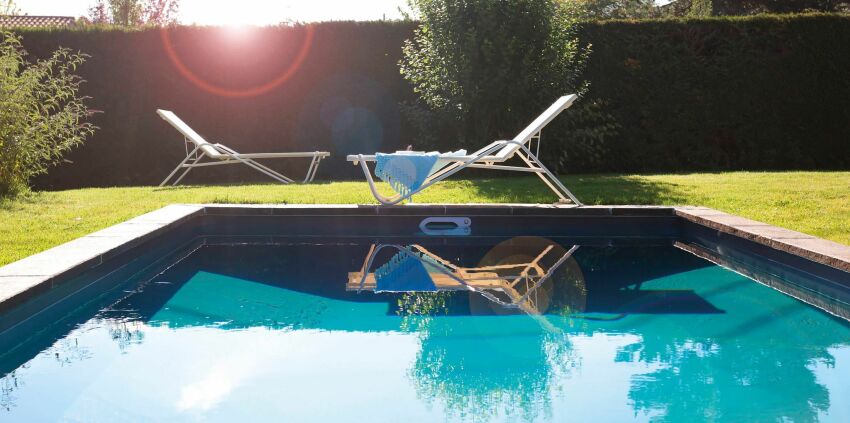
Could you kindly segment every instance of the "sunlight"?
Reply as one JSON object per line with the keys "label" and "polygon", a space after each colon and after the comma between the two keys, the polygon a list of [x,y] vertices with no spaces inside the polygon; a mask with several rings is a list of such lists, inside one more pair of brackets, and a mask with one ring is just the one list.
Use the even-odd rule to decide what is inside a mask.
{"label": "sunlight", "polygon": [[[167,56],[180,74],[187,80],[197,87],[209,93],[224,97],[252,97],[264,94],[280,86],[290,79],[299,69],[307,56],[312,46],[315,29],[315,26],[305,26],[300,32],[303,36],[298,49],[288,66],[280,70],[276,77],[253,86],[239,88],[222,86],[208,80],[198,74],[185,63],[184,59],[175,47],[171,37],[171,30],[165,29],[159,31],[161,36],[163,48]],[[256,26],[240,25],[226,25],[223,34],[227,44],[231,44],[231,48],[239,48],[240,43],[247,49],[250,41],[259,30]]]}
{"label": "sunlight", "polygon": [[197,5],[187,4],[182,12],[184,19],[193,21],[207,25],[220,25],[236,30],[251,25],[269,25],[279,23],[287,14],[285,2],[260,5],[255,1],[247,1],[240,7],[229,7],[217,1],[210,1],[209,4]]}
{"label": "sunlight", "polygon": [[284,0],[280,1],[260,0],[242,0],[235,7],[233,2],[223,0],[187,1],[181,3],[181,19],[185,23],[194,23],[206,25],[237,26],[254,25],[261,26],[295,22],[308,22],[326,20],[369,20],[399,18],[398,7],[404,4],[402,0],[372,0],[357,2],[342,0],[318,0],[310,1]]}
{"label": "sunlight", "polygon": [[[253,25],[264,26],[290,22],[309,22],[333,20],[365,20],[400,19],[399,7],[405,8],[406,0],[362,0],[358,1],[344,0],[241,0],[237,2],[225,0],[180,0],[179,20],[184,24],[224,26]],[[32,15],[51,15],[84,16],[94,0],[16,0],[16,4],[24,13]]]}
{"label": "sunlight", "polygon": [[221,33],[226,42],[244,42],[252,38],[255,32],[256,26],[244,23],[231,23],[222,26],[222,31]]}

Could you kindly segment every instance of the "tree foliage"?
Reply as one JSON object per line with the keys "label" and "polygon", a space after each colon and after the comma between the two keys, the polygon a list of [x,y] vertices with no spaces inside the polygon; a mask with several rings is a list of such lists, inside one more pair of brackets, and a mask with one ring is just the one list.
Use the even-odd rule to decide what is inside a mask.
{"label": "tree foliage", "polygon": [[414,125],[420,125],[422,134],[440,134],[439,128],[452,128],[439,136],[455,137],[477,144],[493,138],[510,136],[559,96],[583,90],[584,84],[579,78],[590,48],[579,45],[575,10],[550,0],[410,0],[410,6],[421,23],[413,38],[405,42],[400,66],[403,76],[411,83],[422,102],[407,109]]}
{"label": "tree foliage", "polygon": [[176,23],[179,9],[179,0],[98,0],[89,10],[89,19],[92,23],[101,24],[111,24],[128,27],[149,25],[162,26]]}
{"label": "tree foliage", "polygon": [[22,48],[20,38],[11,33],[0,33],[0,196],[11,195],[26,189],[31,178],[46,171],[49,166],[61,160],[64,153],[81,144],[94,132],[95,127],[84,121],[90,114],[79,91],[82,79],[74,73],[77,67],[85,61],[85,56],[66,49],[56,50],[49,58],[31,63],[26,60],[26,51]]}
{"label": "tree foliage", "polygon": [[0,16],[5,15],[13,15],[19,13],[19,9],[18,9],[14,0],[0,0]]}
{"label": "tree foliage", "polygon": [[574,2],[580,9],[586,19],[594,20],[611,19],[642,19],[660,17],[663,11],[656,4],[655,0],[559,0],[563,2]]}

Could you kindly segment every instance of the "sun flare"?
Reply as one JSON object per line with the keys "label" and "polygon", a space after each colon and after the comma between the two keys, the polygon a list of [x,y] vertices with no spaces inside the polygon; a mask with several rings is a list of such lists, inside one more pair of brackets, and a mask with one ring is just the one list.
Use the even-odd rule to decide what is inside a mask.
{"label": "sun flare", "polygon": [[234,27],[253,25],[257,26],[274,25],[293,22],[307,22],[327,20],[347,20],[390,19],[399,17],[398,7],[403,4],[403,0],[371,0],[365,1],[335,0],[314,0],[310,1],[288,0],[241,0],[236,7],[233,2],[224,0],[212,0],[198,1],[186,0],[181,5],[181,20],[185,23]]}

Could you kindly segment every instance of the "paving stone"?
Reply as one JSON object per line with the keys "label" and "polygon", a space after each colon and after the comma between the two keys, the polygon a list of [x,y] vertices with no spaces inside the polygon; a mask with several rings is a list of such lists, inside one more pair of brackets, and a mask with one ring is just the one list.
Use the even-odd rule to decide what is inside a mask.
{"label": "paving stone", "polygon": [[850,247],[802,233],[774,226],[737,216],[731,215],[706,208],[677,207],[676,211],[679,216],[699,224],[744,238],[786,252],[845,271],[850,272]]}
{"label": "paving stone", "polygon": [[188,205],[176,204],[167,206],[129,220],[125,223],[156,223],[171,224],[204,212],[204,207],[196,205]]}
{"label": "paving stone", "polygon": [[850,247],[827,240],[816,238],[811,238],[807,239],[775,239],[770,245],[775,248],[785,250],[817,262],[825,264],[845,271],[850,272]]}
{"label": "paving stone", "polygon": [[0,276],[55,276],[80,265],[99,264],[102,255],[119,247],[127,242],[123,237],[83,237],[15,262],[0,268]]}
{"label": "paving stone", "polygon": [[735,227],[738,229],[744,231],[769,239],[817,239],[814,236],[798,232],[783,228],[765,224],[760,225],[746,226]]}
{"label": "paving stone", "polygon": [[121,224],[115,225],[93,233],[86,236],[89,237],[118,237],[128,239],[128,240],[147,235],[160,229],[168,225],[164,223],[134,222],[126,222]]}

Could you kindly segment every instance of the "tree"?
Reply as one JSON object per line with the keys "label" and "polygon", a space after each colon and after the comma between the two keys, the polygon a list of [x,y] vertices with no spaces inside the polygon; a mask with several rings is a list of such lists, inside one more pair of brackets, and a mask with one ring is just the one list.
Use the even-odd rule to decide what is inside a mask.
{"label": "tree", "polygon": [[82,79],[73,72],[86,60],[84,55],[62,48],[54,52],[51,57],[31,63],[26,60],[26,53],[21,44],[20,38],[9,32],[1,32],[0,37],[0,196],[12,195],[27,189],[29,180],[36,175],[46,172],[49,166],[61,160],[64,153],[81,144],[94,132],[95,127],[85,121],[90,113],[79,91]]}
{"label": "tree", "polygon": [[176,23],[179,6],[179,0],[97,0],[95,4],[89,8],[89,19],[92,23],[103,24],[111,24],[123,26],[142,26],[147,25],[162,26]]}
{"label": "tree", "polygon": [[433,145],[436,137],[475,144],[510,135],[562,94],[581,91],[585,85],[579,78],[589,51],[588,47],[580,46],[577,35],[577,17],[574,10],[551,0],[410,0],[409,4],[420,24],[412,39],[405,41],[400,67],[404,78],[411,83],[420,100],[417,104],[406,106],[406,114],[424,137],[417,142]]}
{"label": "tree", "polygon": [[15,0],[0,0],[0,16],[5,15],[14,15],[20,12],[16,5]]}
{"label": "tree", "polygon": [[641,19],[657,17],[661,16],[661,10],[656,4],[655,0],[559,0],[563,2],[575,2],[582,11],[585,18],[593,20],[612,19]]}

